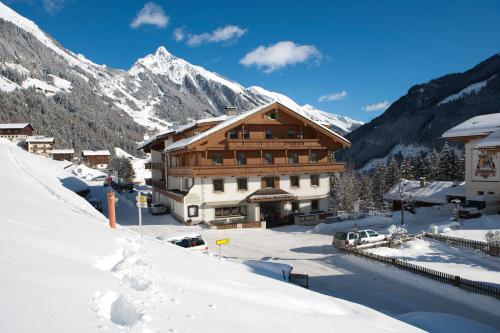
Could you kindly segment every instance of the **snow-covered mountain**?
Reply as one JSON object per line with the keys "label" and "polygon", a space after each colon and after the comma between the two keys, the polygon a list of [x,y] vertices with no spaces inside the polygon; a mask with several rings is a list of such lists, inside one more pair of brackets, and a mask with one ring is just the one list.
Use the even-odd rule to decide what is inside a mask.
{"label": "snow-covered mountain", "polygon": [[0,121],[30,121],[40,133],[55,136],[60,146],[72,146],[78,149],[83,148],[121,147],[130,152],[135,142],[140,141],[146,131],[162,129],[170,125],[172,121],[184,122],[192,119],[220,115],[225,105],[234,106],[243,111],[274,101],[279,101],[313,119],[331,125],[343,135],[362,125],[359,121],[318,110],[309,105],[300,106],[289,97],[257,87],[246,88],[235,82],[174,56],[164,47],[159,47],[156,52],[140,59],[127,71],[93,63],[82,55],[67,50],[30,20],[20,15],[0,2]]}
{"label": "snow-covered mountain", "polygon": [[357,168],[370,169],[378,163],[386,160],[389,155],[400,154],[404,156],[413,155],[421,151],[427,151],[433,148],[440,148],[446,141],[440,137],[445,131],[474,116],[500,112],[500,54],[496,54],[463,73],[449,74],[432,80],[426,83],[416,85],[410,88],[407,93],[391,105],[383,114],[348,134],[347,138],[353,143],[351,149],[337,153],[337,158],[352,161]]}

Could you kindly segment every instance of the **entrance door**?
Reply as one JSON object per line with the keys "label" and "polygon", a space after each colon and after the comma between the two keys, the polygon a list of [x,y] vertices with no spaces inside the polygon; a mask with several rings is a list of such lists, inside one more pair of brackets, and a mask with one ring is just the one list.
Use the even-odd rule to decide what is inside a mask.
{"label": "entrance door", "polygon": [[261,219],[265,220],[268,228],[274,227],[282,225],[281,208],[281,202],[278,201],[274,202],[260,202],[260,209]]}

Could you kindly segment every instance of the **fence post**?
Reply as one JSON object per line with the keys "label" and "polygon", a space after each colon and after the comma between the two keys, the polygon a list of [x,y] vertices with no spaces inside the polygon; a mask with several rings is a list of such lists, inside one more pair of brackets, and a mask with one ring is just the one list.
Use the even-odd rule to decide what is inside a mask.
{"label": "fence post", "polygon": [[454,282],[453,285],[457,287],[460,287],[461,280],[460,276],[455,276]]}

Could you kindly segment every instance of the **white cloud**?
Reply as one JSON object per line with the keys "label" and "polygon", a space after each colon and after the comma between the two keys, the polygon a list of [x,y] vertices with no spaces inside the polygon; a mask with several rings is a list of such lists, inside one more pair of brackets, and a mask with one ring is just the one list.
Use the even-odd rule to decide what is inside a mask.
{"label": "white cloud", "polygon": [[44,9],[48,12],[53,15],[57,14],[64,7],[71,1],[69,0],[42,0],[42,2]]}
{"label": "white cloud", "polygon": [[346,99],[348,95],[346,91],[345,90],[341,92],[336,92],[329,94],[324,95],[319,97],[318,100],[320,102],[337,101],[341,100]]}
{"label": "white cloud", "polygon": [[147,2],[144,6],[137,14],[137,15],[131,23],[130,26],[135,29],[143,25],[151,25],[155,26],[159,28],[163,28],[167,26],[169,18],[165,13],[162,7],[152,2]]}
{"label": "white cloud", "polygon": [[204,43],[213,43],[230,42],[234,42],[246,33],[248,29],[243,29],[237,26],[233,25],[227,25],[227,26],[215,29],[211,32],[207,32],[200,34],[189,34],[187,41],[188,46],[198,46]]}
{"label": "white cloud", "polygon": [[177,42],[183,41],[186,36],[185,29],[185,27],[182,27],[174,29],[173,33],[173,37]]}
{"label": "white cloud", "polygon": [[270,73],[285,66],[305,62],[310,60],[315,61],[319,61],[322,56],[321,54],[314,45],[299,45],[291,41],[282,41],[268,47],[260,46],[245,55],[240,61],[241,64],[248,67],[254,65],[258,68],[262,68],[265,73]]}
{"label": "white cloud", "polygon": [[366,112],[374,112],[384,110],[386,110],[389,106],[390,105],[388,101],[383,101],[385,102],[381,102],[373,104],[368,105],[363,107],[362,109]]}

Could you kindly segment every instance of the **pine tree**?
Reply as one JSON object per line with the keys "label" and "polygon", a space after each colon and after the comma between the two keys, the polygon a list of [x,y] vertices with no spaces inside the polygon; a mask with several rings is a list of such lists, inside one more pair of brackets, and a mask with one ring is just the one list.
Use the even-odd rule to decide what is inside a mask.
{"label": "pine tree", "polygon": [[373,205],[372,190],[372,181],[370,177],[366,174],[362,174],[359,179],[359,185],[358,190],[359,194],[358,194],[360,202],[360,209],[361,211],[365,211],[370,210]]}
{"label": "pine tree", "polygon": [[411,163],[408,159],[405,158],[402,162],[400,168],[400,173],[402,178],[407,179],[414,179],[414,172],[413,167]]}
{"label": "pine tree", "polygon": [[429,180],[438,180],[439,178],[440,166],[440,162],[438,154],[436,150],[434,149],[431,154],[427,162],[429,171],[428,172],[429,176]]}
{"label": "pine tree", "polygon": [[383,196],[388,189],[386,183],[386,168],[384,164],[380,163],[376,168],[372,177],[372,196],[374,205],[378,209],[384,209],[384,201]]}
{"label": "pine tree", "polygon": [[342,174],[340,172],[336,172],[331,175],[330,180],[331,185],[330,189],[333,205],[334,210],[337,211],[342,210],[341,205],[342,207],[341,198],[342,198],[344,194],[344,190]]}
{"label": "pine tree", "polygon": [[456,153],[454,149],[446,143],[445,144],[442,149],[441,157],[439,163],[439,174],[438,179],[443,181],[447,181],[456,180],[458,177],[459,171],[458,162],[458,158]]}
{"label": "pine tree", "polygon": [[131,182],[134,180],[135,176],[135,172],[131,163],[129,159],[125,157],[113,157],[110,161],[109,165],[109,169],[112,171],[116,172],[118,178],[127,182]]}
{"label": "pine tree", "polygon": [[396,160],[393,155],[385,171],[385,181],[386,187],[387,189],[391,188],[399,181],[400,177],[399,168],[398,164]]}

